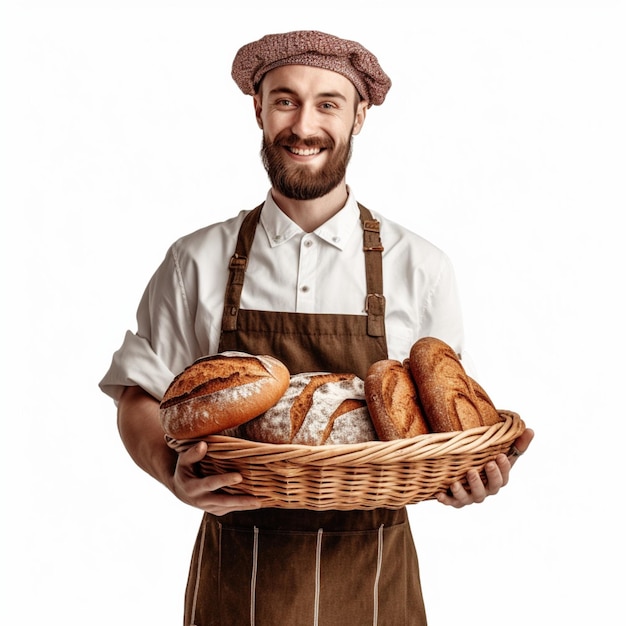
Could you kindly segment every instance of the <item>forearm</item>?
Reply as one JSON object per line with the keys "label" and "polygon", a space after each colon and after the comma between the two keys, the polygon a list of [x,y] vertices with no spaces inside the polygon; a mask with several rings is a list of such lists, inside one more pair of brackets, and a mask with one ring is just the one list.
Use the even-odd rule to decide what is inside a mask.
{"label": "forearm", "polygon": [[168,447],[164,439],[164,433],[160,423],[158,401],[139,387],[127,387],[118,403],[118,427],[121,438],[128,452],[137,465],[171,490],[173,490],[173,478],[178,454]]}

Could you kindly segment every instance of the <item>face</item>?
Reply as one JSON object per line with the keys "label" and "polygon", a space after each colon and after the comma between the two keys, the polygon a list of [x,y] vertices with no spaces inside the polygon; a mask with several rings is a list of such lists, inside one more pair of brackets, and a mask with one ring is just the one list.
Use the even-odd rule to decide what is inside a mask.
{"label": "face", "polygon": [[360,100],[355,88],[349,80],[336,72],[301,65],[288,65],[271,70],[264,76],[258,93],[254,99],[257,120],[263,131],[262,158],[273,187],[286,197],[301,200],[308,200],[324,196],[344,181],[351,152],[352,136],[359,133],[364,122],[367,103]]}

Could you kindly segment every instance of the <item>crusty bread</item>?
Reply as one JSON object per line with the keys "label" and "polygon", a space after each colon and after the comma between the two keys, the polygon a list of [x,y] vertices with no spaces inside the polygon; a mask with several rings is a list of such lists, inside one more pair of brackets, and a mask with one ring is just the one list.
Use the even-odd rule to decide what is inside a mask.
{"label": "crusty bread", "polygon": [[277,444],[290,443],[309,445],[333,445],[359,443],[377,439],[369,414],[364,394],[363,381],[353,374],[317,373],[303,373],[291,376],[289,386],[279,401],[260,416],[245,424],[241,430],[243,437],[254,441]]}
{"label": "crusty bread", "polygon": [[471,384],[476,395],[477,407],[481,415],[483,425],[490,426],[499,422],[503,421],[490,397],[481,385],[477,381],[470,377]]}
{"label": "crusty bread", "polygon": [[404,363],[396,360],[387,359],[375,362],[370,367],[364,381],[364,389],[372,421],[380,440],[386,441],[417,436],[429,432],[429,426],[426,420],[423,410],[420,405],[416,387],[409,369],[408,361]]}
{"label": "crusty bread", "polygon": [[217,433],[236,427],[261,414],[277,402],[289,385],[290,373],[284,364],[271,356],[249,354],[238,352],[226,352],[199,359],[178,375],[169,386],[160,404],[160,418],[165,434],[177,439],[195,438]]}
{"label": "crusty bread", "polygon": [[482,388],[477,396],[477,384],[466,373],[457,354],[445,342],[433,337],[426,337],[419,340],[412,346],[409,357],[409,366],[418,391],[420,402],[427,416],[430,427],[433,432],[459,431],[495,423],[500,420],[497,411]]}

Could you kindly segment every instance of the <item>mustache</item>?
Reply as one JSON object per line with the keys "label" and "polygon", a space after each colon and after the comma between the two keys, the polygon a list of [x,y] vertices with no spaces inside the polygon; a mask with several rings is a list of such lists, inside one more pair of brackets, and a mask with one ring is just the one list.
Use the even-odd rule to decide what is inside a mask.
{"label": "mustache", "polygon": [[314,137],[300,138],[297,134],[290,132],[284,132],[277,136],[272,143],[273,146],[278,147],[285,146],[289,147],[304,146],[308,148],[320,148],[331,149],[335,147],[335,143],[331,138],[319,137]]}

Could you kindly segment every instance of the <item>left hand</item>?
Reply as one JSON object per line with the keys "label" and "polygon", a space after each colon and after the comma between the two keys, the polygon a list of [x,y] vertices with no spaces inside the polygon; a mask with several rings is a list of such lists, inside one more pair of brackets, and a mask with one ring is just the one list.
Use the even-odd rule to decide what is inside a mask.
{"label": "left hand", "polygon": [[467,488],[459,481],[452,484],[447,492],[441,492],[436,495],[436,499],[443,504],[458,508],[483,501],[489,496],[495,494],[508,483],[510,471],[518,459],[528,448],[534,436],[534,432],[527,428],[514,443],[514,448],[518,453],[509,457],[500,453],[494,460],[487,463],[484,470],[487,481],[485,485],[478,470],[470,470],[467,474]]}

